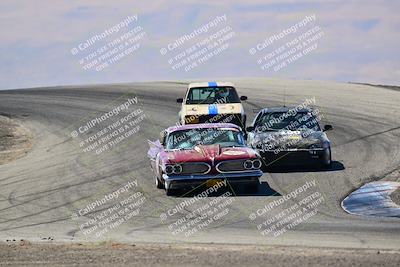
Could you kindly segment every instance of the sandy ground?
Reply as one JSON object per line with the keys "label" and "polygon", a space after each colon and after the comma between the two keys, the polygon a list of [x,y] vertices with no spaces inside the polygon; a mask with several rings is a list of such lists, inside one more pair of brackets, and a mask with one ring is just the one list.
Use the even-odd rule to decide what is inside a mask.
{"label": "sandy ground", "polygon": [[393,202],[400,206],[400,188],[398,189],[391,194],[391,198]]}
{"label": "sandy ground", "polygon": [[92,266],[212,266],[331,266],[400,266],[400,252],[388,250],[357,249],[357,250],[347,249],[279,247],[243,245],[226,245],[204,244],[189,245],[183,244],[131,244],[133,245],[115,243],[87,244],[38,244],[32,245],[23,241],[18,241],[11,244],[0,244],[0,255],[1,261],[0,266],[69,266],[73,265]]}
{"label": "sandy ground", "polygon": [[[381,180],[383,180],[396,182],[400,182],[400,170],[396,170],[390,173]],[[400,188],[397,189],[397,190],[393,192],[390,196],[393,202],[400,206]]]}
{"label": "sandy ground", "polygon": [[27,128],[23,127],[20,123],[13,119],[0,115],[0,165],[22,157],[31,149],[32,145],[32,134]]}

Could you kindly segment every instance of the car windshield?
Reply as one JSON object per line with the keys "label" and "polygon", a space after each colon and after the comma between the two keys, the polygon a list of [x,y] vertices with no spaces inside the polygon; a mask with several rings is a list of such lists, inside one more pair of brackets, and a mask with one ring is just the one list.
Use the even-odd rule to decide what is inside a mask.
{"label": "car windshield", "polygon": [[234,87],[211,87],[209,88],[190,88],[187,99],[185,104],[203,104],[224,103],[240,103],[240,100]]}
{"label": "car windshield", "polygon": [[298,112],[294,114],[290,114],[289,112],[275,112],[271,113],[266,113],[257,119],[256,126],[257,131],[267,131],[290,130],[309,130],[320,131],[320,127],[317,118],[310,112]]}
{"label": "car windshield", "polygon": [[244,146],[245,144],[244,138],[242,133],[238,129],[232,128],[204,128],[200,129],[194,129],[178,131],[170,133],[167,138],[166,147],[167,150],[178,149],[190,149],[197,145],[208,145],[219,144],[224,147],[235,146]]}

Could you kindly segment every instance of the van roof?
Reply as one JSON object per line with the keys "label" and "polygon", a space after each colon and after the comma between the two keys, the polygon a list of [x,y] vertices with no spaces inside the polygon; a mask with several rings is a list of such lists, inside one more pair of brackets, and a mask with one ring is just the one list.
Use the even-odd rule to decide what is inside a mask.
{"label": "van roof", "polygon": [[205,87],[203,88],[218,87],[234,87],[234,84],[230,82],[220,82],[212,81],[210,82],[202,82],[190,83],[188,86],[189,90],[191,88],[201,87],[199,88]]}

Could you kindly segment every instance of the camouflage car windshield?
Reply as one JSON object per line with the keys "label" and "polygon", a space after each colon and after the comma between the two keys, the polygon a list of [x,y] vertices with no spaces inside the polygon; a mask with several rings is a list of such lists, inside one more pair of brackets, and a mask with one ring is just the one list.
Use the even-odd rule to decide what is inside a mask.
{"label": "camouflage car windshield", "polygon": [[290,130],[309,130],[320,131],[320,129],[317,118],[310,112],[298,112],[295,114],[291,115],[286,112],[275,112],[271,113],[267,113],[261,116],[257,122],[256,121],[256,126],[258,131],[267,131]]}

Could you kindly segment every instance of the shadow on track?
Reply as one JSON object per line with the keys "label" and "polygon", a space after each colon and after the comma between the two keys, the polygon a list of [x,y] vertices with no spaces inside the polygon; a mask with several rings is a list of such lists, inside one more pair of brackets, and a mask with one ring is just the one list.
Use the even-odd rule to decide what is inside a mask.
{"label": "shadow on track", "polygon": [[338,161],[332,161],[331,166],[328,168],[321,167],[317,166],[306,165],[302,166],[297,166],[281,165],[273,166],[263,169],[264,174],[265,173],[280,173],[301,172],[330,172],[346,170],[344,164]]}
{"label": "shadow on track", "polygon": [[[244,187],[239,188],[233,187],[232,189],[228,188],[230,187],[222,188],[216,192],[211,193],[206,197],[216,197],[221,196],[228,191],[232,193],[229,197],[238,197],[261,196],[281,196],[281,194],[276,191],[269,186],[267,182],[261,182],[261,183],[258,187],[256,192],[252,192],[248,190]],[[191,190],[183,191],[175,196],[173,197],[181,198],[190,197],[194,197],[203,192],[207,188],[199,188],[195,190]]]}

